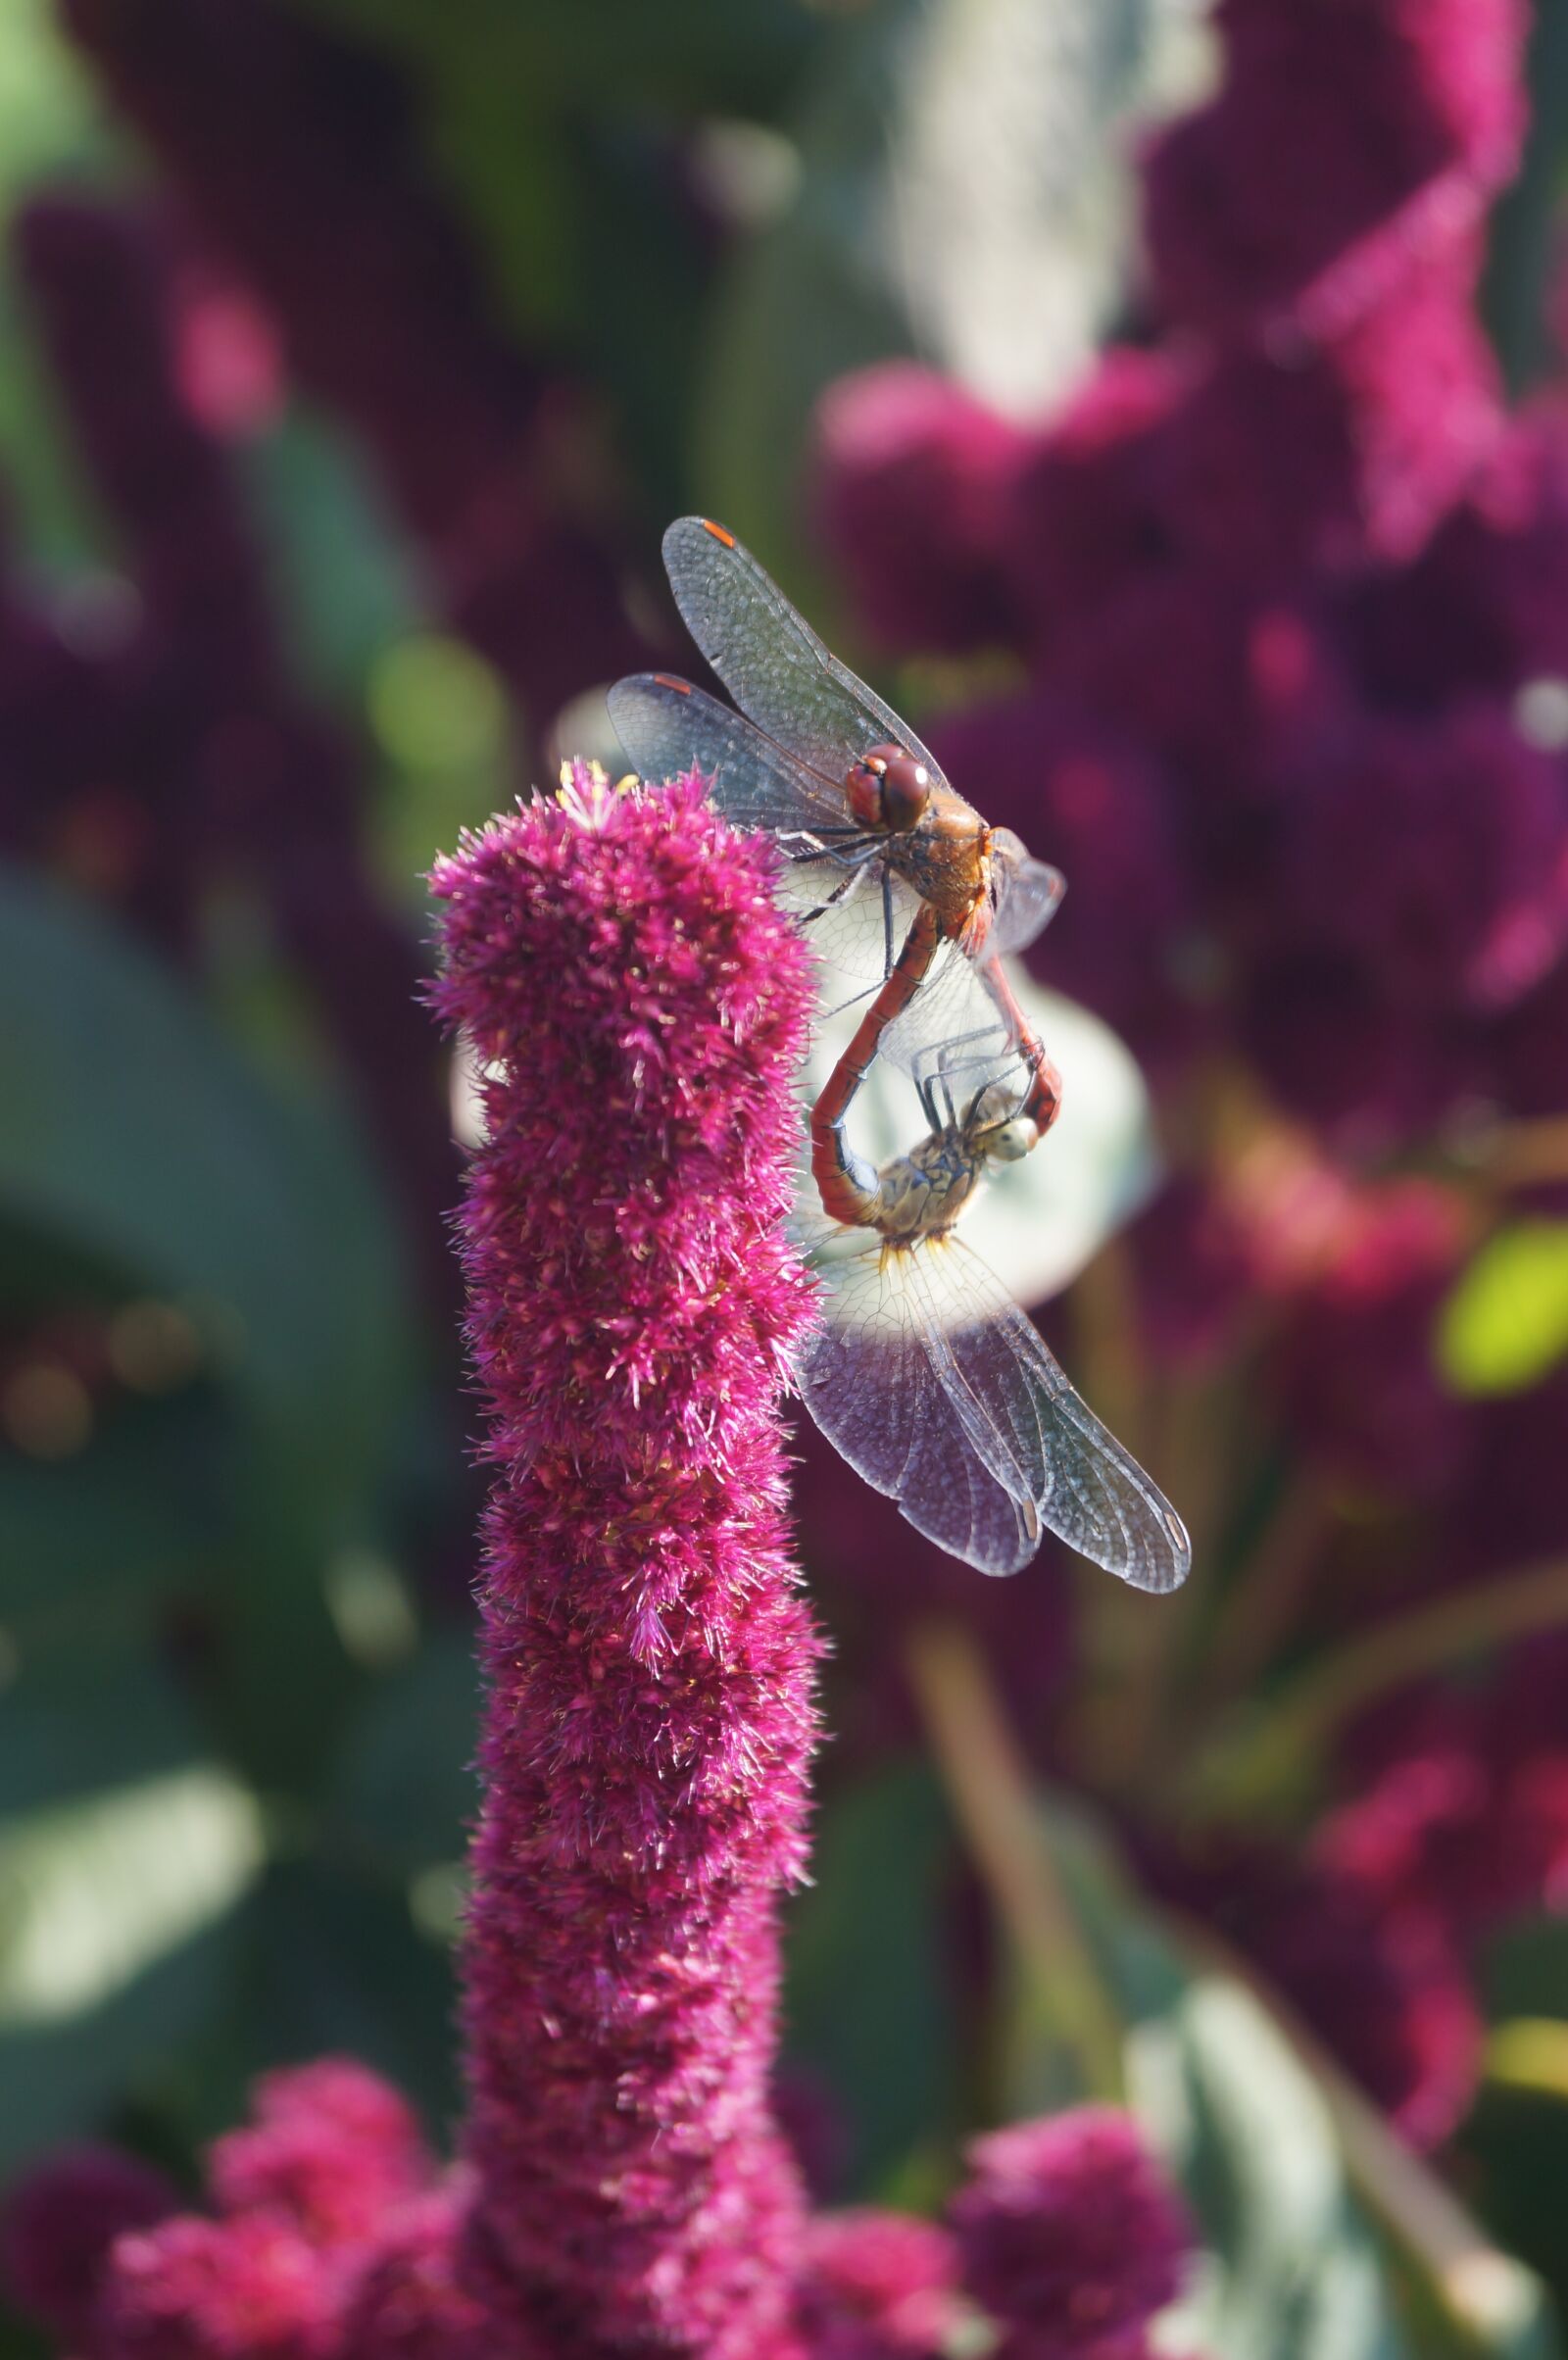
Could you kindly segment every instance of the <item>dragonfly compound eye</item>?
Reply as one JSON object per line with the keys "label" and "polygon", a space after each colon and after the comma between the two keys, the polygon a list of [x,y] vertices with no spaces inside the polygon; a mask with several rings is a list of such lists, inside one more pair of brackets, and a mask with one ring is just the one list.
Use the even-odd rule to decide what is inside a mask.
{"label": "dragonfly compound eye", "polygon": [[931,797],[931,779],[925,765],[907,754],[901,753],[888,761],[882,783],[882,802],[886,824],[893,832],[906,832],[915,828],[924,813]]}
{"label": "dragonfly compound eye", "polygon": [[1029,1154],[1039,1142],[1040,1133],[1037,1124],[1029,1117],[1018,1115],[985,1136],[982,1145],[989,1159],[1008,1162],[1021,1159]]}
{"label": "dragonfly compound eye", "polygon": [[893,743],[872,747],[850,770],[847,782],[850,805],[855,818],[863,826],[898,833],[908,832],[918,823],[930,800],[931,780],[925,765]]}

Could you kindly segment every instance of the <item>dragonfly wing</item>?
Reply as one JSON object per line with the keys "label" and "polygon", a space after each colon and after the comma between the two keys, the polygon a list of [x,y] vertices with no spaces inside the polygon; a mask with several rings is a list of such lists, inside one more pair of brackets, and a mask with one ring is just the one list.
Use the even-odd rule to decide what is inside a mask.
{"label": "dragonfly wing", "polygon": [[656,782],[697,768],[707,780],[713,805],[736,826],[778,833],[850,825],[845,794],[802,765],[744,717],[695,686],[667,675],[640,674],[620,678],[606,694],[610,717],[638,775]]}
{"label": "dragonfly wing", "polygon": [[853,836],[843,790],[812,772],[751,722],[699,688],[662,674],[625,676],[608,691],[607,702],[617,736],[639,775],[656,780],[696,768],[708,781],[713,806],[736,826],[772,833],[787,860],[778,883],[779,900],[808,925],[808,939],[820,959],[858,981],[882,978],[896,957],[919,905],[911,889],[886,868],[883,847]]}
{"label": "dragonfly wing", "polygon": [[816,1261],[824,1283],[823,1321],[800,1352],[795,1372],[802,1398],[820,1430],[862,1478],[895,1501],[907,1521],[951,1554],[991,1575],[1014,1572],[1035,1555],[1042,1527],[1032,1500],[1007,1487],[977,1453],[967,1425],[943,1379],[943,1346],[930,1333],[919,1300],[906,1283],[913,1254],[883,1254],[879,1239],[855,1247],[856,1232],[841,1233]]}
{"label": "dragonfly wing", "polygon": [[946,1238],[911,1255],[911,1283],[923,1292],[928,1325],[942,1342],[946,1388],[980,1455],[999,1482],[1032,1497],[1043,1524],[1075,1549],[1138,1589],[1161,1593],[1179,1587],[1191,1567],[1191,1544],[1182,1522],[1156,1486],[1081,1400],[1028,1319],[982,1261],[956,1238]]}
{"label": "dragonfly wing", "polygon": [[934,782],[947,784],[940,767],[906,725],[871,689],[834,658],[755,559],[728,533],[700,517],[688,516],[671,523],[662,540],[664,563],[676,603],[693,639],[736,702],[770,738],[830,778],[843,777],[856,760],[876,745],[895,741],[925,764]]}
{"label": "dragonfly wing", "polygon": [[984,951],[987,959],[1019,953],[1033,943],[1053,917],[1067,888],[1061,872],[1050,864],[1030,858],[1019,844],[1016,854],[994,854],[992,874],[995,913],[985,939]]}

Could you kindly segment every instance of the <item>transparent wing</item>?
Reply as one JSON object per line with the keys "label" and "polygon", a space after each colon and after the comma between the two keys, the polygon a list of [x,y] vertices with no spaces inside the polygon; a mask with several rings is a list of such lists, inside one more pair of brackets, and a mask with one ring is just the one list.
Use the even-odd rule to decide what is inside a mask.
{"label": "transparent wing", "polygon": [[995,913],[983,947],[987,958],[1017,954],[1034,942],[1054,915],[1067,888],[1061,872],[1050,864],[1031,858],[1011,831],[994,831],[992,849]]}
{"label": "transparent wing", "polygon": [[906,1284],[914,1254],[883,1253],[880,1240],[863,1231],[837,1231],[809,1256],[824,1285],[821,1325],[801,1350],[795,1370],[802,1398],[820,1430],[862,1478],[895,1501],[907,1521],[948,1552],[987,1574],[1007,1575],[1028,1562],[1038,1549],[1042,1525],[1031,1499],[1008,1489],[976,1450],[969,1426],[944,1377],[944,1344],[931,1334],[920,1299]]}
{"label": "transparent wing", "polygon": [[888,1063],[910,1076],[924,1095],[928,1082],[937,1082],[939,1114],[944,1120],[959,1116],[981,1089],[994,1082],[1015,1085],[1020,1097],[1027,1082],[1016,1049],[1012,1027],[991,991],[988,976],[990,961],[977,966],[955,942],[942,943],[925,980],[908,1007],[884,1033],[879,1054]]}
{"label": "transparent wing", "polygon": [[1178,1587],[1190,1570],[1191,1547],[1185,1528],[1158,1489],[1087,1407],[1027,1318],[983,1262],[955,1236],[931,1240],[908,1256],[907,1288],[921,1297],[922,1330],[941,1341],[941,1382],[981,1459],[1003,1487],[1032,1497],[1044,1525],[1084,1555],[1138,1589],[1161,1593]]}
{"label": "transparent wing", "polygon": [[815,774],[739,713],[700,689],[667,675],[638,674],[619,679],[606,694],[611,719],[637,774],[657,781],[696,767],[708,779],[713,805],[736,826],[772,833],[787,862],[778,887],[781,901],[805,923],[816,955],[855,983],[881,979],[892,966],[920,904],[914,890],[887,869],[883,842],[855,834],[842,787]]}
{"label": "transparent wing", "polygon": [[657,782],[695,767],[707,777],[713,806],[737,826],[779,833],[851,825],[845,791],[811,772],[744,717],[695,686],[668,675],[637,674],[617,680],[606,694],[612,722],[638,775]]}
{"label": "transparent wing", "polygon": [[722,528],[691,516],[672,522],[662,539],[663,557],[675,601],[696,644],[742,710],[777,744],[830,777],[844,776],[857,758],[881,742],[895,741],[924,762],[936,783],[947,784],[939,765],[899,716],[829,651],[752,556]]}

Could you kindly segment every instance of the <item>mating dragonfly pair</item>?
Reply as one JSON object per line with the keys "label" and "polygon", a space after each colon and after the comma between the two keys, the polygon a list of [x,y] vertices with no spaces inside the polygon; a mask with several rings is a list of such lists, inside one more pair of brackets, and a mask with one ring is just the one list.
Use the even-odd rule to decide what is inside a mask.
{"label": "mating dragonfly pair", "polygon": [[[1064,881],[1007,830],[989,828],[893,711],[832,656],[757,563],[722,526],[691,516],[670,526],[662,546],[673,594],[693,639],[741,711],[667,673],[629,676],[609,692],[612,723],[636,770],[653,780],[698,769],[716,808],[737,826],[768,832],[784,857],[781,888],[826,966],[844,975],[865,1009],[810,1112],[810,1169],[821,1210],[799,1216],[808,1256],[823,1282],[822,1318],[796,1367],[801,1394],[818,1426],[851,1464],[940,1547],[989,1574],[1012,1573],[1033,1557],[1046,1529],[1139,1589],[1172,1590],[1190,1568],[1189,1537],[1157,1488],[1085,1405],[1022,1311],[955,1230],[960,1213],[993,1167],[1029,1155],[1056,1115],[1060,1084],[1001,962],[1038,936],[1059,903]],[[852,1147],[848,1127],[858,1092],[879,1058],[909,1076],[924,1129],[912,1148],[877,1168]]]}

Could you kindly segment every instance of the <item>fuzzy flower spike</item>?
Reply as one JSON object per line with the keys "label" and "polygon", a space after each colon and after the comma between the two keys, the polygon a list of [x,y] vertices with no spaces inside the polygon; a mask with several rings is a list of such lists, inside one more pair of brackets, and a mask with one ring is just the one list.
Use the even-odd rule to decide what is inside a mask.
{"label": "fuzzy flower spike", "polygon": [[431,880],[446,909],[439,1011],[467,1037],[483,1072],[485,1129],[460,1217],[471,1353],[490,1415],[486,1453],[499,1469],[484,1531],[482,1781],[466,1961],[469,2161],[478,2183],[468,2269],[525,2355],[681,2353],[785,2360],[803,2199],[766,2102],[778,1986],[777,1900],[802,1867],[816,1642],[787,1553],[779,1390],[810,1300],[778,1229],[788,1203],[796,1119],[792,1091],[811,1001],[808,955],[771,901],[769,852],[733,834],[704,804],[700,782],[617,792],[577,764],[558,800],[536,802],[470,838]]}

